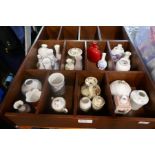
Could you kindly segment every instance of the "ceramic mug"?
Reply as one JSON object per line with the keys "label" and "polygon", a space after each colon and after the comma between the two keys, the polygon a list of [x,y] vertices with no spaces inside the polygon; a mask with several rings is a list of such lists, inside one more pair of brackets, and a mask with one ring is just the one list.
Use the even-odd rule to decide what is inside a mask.
{"label": "ceramic mug", "polygon": [[90,108],[91,110],[91,100],[87,97],[82,97],[80,100],[80,109],[85,112],[89,111]]}
{"label": "ceramic mug", "polygon": [[57,95],[63,95],[64,93],[65,82],[65,78],[63,74],[59,73],[54,73],[50,75],[48,79],[48,81],[50,85],[53,92],[54,93]]}
{"label": "ceramic mug", "polygon": [[52,109],[57,112],[61,112],[68,113],[68,109],[66,107],[66,102],[64,98],[63,97],[59,97],[53,98],[52,96],[51,101],[52,99],[51,105]]}

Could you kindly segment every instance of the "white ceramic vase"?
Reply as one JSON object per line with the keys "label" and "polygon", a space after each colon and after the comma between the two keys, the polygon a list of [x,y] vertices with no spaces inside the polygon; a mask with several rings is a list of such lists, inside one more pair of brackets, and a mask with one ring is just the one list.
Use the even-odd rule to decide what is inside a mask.
{"label": "white ceramic vase", "polygon": [[97,66],[98,64],[98,67],[100,70],[104,70],[107,66],[107,62],[105,58],[106,58],[106,53],[102,53],[102,57],[100,61],[99,59]]}

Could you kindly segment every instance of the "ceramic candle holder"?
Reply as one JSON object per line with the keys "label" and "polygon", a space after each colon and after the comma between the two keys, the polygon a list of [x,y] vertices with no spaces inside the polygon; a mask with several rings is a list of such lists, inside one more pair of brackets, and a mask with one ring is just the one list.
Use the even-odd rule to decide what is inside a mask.
{"label": "ceramic candle holder", "polygon": [[54,111],[59,112],[68,113],[68,109],[66,107],[66,102],[64,98],[63,97],[59,97],[53,98],[52,96],[51,100],[52,98],[51,106]]}
{"label": "ceramic candle holder", "polygon": [[131,102],[132,110],[137,110],[141,108],[141,107],[145,105],[149,102],[149,98],[145,91],[141,90],[133,90],[131,93],[130,98]]}

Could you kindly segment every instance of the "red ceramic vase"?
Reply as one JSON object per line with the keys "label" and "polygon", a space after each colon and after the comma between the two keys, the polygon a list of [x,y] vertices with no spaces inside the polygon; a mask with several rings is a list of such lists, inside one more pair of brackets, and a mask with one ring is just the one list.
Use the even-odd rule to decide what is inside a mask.
{"label": "red ceramic vase", "polygon": [[101,52],[98,48],[98,46],[96,42],[93,42],[87,50],[88,59],[93,62],[97,63],[101,58]]}

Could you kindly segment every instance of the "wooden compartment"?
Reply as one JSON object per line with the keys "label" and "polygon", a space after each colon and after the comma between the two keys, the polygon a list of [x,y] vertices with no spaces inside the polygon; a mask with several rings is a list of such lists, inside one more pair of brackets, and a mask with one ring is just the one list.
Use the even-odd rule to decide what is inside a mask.
{"label": "wooden compartment", "polygon": [[[41,44],[47,44],[48,46],[48,48],[50,48],[54,50],[54,54],[55,56],[55,51],[54,46],[55,44],[59,44],[60,46],[60,52],[62,55],[64,46],[64,41],[54,40],[38,40],[36,43],[31,49],[26,58],[26,60],[24,64],[26,69],[38,69],[37,67],[38,57],[37,59],[38,50],[41,46]],[[61,59],[59,62],[59,69],[61,65]]]}
{"label": "wooden compartment", "polygon": [[68,50],[72,48],[79,48],[83,51],[82,55],[83,59],[82,60],[83,66],[83,70],[87,69],[86,68],[86,53],[85,42],[83,41],[66,41],[64,46],[66,46],[64,48],[62,62],[61,69],[64,70],[65,70],[66,59],[68,58],[72,58],[68,55]]}
{"label": "wooden compartment", "polygon": [[[105,52],[106,54],[106,56],[107,66],[105,70],[112,70],[114,67],[114,63],[111,57],[108,46],[106,41],[95,41],[97,44],[99,48],[99,49],[102,53]],[[87,56],[87,62],[86,60],[87,64],[87,70],[90,71],[102,71],[98,69],[97,64],[98,63],[91,62],[88,58]],[[93,41],[87,41],[86,44],[87,42],[86,47],[86,52],[87,50],[90,46]]]}
{"label": "wooden compartment", "polygon": [[63,26],[60,32],[59,37],[58,39],[61,40],[78,40],[79,32],[79,27],[77,26]]}
{"label": "wooden compartment", "polygon": [[102,40],[125,40],[127,38],[124,28],[121,26],[99,26],[101,36]]}
{"label": "wooden compartment", "polygon": [[47,26],[43,27],[43,28],[38,38],[38,40],[52,40],[50,39],[54,40],[57,40],[58,38],[61,27],[59,26]]}
{"label": "wooden compartment", "polygon": [[[141,60],[137,54],[137,50],[128,39],[129,39],[123,27],[111,26],[74,26],[44,26],[41,30],[36,40],[25,59],[8,91],[0,109],[0,115],[2,115],[12,123],[18,126],[26,126],[40,128],[133,128],[155,128],[155,86],[148,75]],[[146,91],[150,99],[148,104],[136,111],[131,111],[125,115],[118,115],[114,114],[115,106],[110,90],[110,83],[115,80],[124,80],[131,85],[132,89],[141,89]],[[33,78],[33,77],[41,80],[43,84],[42,95],[38,103],[35,107],[33,113],[18,113],[13,110],[12,106],[14,102],[19,99],[24,99],[20,91],[22,84],[26,78]],[[79,107],[79,102],[81,97],[80,90],[81,87],[84,83],[85,78],[89,76],[93,76],[97,78],[102,91],[101,95],[105,100],[106,102],[102,110],[97,112],[91,110],[87,113],[82,112]],[[48,80],[48,76],[55,72],[59,72],[64,74],[66,79],[66,91],[64,95],[67,101],[68,114],[57,113],[50,109],[50,97],[53,96]],[[60,68],[58,71],[38,70],[36,66],[37,60],[37,51],[42,43],[46,43],[51,49],[54,44],[60,44],[61,48],[62,58],[60,64]],[[115,64],[112,59],[110,52],[114,46],[118,45],[118,43],[122,43],[124,48],[132,52],[131,61],[132,68],[130,72],[119,72],[115,71]],[[102,71],[98,70],[95,64],[92,63],[87,60],[87,49],[92,41],[97,41],[102,52],[107,52],[108,69]],[[67,52],[71,48],[75,48],[75,47],[83,49],[83,71],[68,71],[64,70],[65,61],[68,56]]]}
{"label": "wooden compartment", "polygon": [[[77,114],[77,115],[81,115],[98,116],[106,116],[113,115],[113,111],[112,96],[110,95],[110,91],[108,83],[107,84],[106,73],[104,72],[101,73],[97,72],[90,72],[84,71],[82,72],[78,72],[77,74],[76,91],[76,101],[75,99],[76,106],[75,110]],[[101,95],[104,99],[105,100],[105,104],[101,110],[97,111],[96,111],[91,108],[88,112],[84,112],[80,109],[79,104],[81,98],[84,97],[81,93],[81,86],[84,85],[84,82],[87,77],[91,77],[96,77],[98,81],[98,83],[101,89]]]}
{"label": "wooden compartment", "polygon": [[[119,116],[136,117],[155,117],[155,104],[154,106],[155,100],[155,91],[154,93],[153,88],[148,88],[153,86],[150,86],[149,81],[147,77],[144,72],[129,72],[125,73],[121,72],[108,72],[108,80],[109,84],[114,81],[117,80],[124,80],[131,86],[132,90],[144,90],[147,94],[149,97],[149,103],[144,106],[138,110],[136,111],[131,110],[128,114],[124,115],[119,115]],[[114,102],[113,103],[114,105]]]}
{"label": "wooden compartment", "polygon": [[[18,100],[21,100],[26,103],[28,102],[25,101],[25,95],[23,95],[21,91],[21,87],[25,80],[28,79],[37,79],[41,81],[42,85],[42,91],[44,87],[44,84],[47,73],[46,71],[36,71],[28,70],[30,71],[25,71],[15,79],[10,88],[4,101],[5,107],[5,111],[8,112],[20,114],[21,113],[19,113],[15,110],[13,108],[13,103]],[[38,109],[39,103],[40,105],[40,99],[38,102],[32,103],[28,103],[31,107],[32,109],[32,113],[35,113]],[[43,95],[43,91],[42,94],[40,95]]]}
{"label": "wooden compartment", "polygon": [[98,28],[97,26],[81,26],[80,29],[80,40],[100,40]]}
{"label": "wooden compartment", "polygon": [[[114,40],[116,41],[108,41],[108,45],[110,53],[111,55],[111,50],[116,46],[119,44],[122,44],[122,48],[123,47],[125,52],[128,51],[132,52],[131,53],[130,60],[131,64],[131,68],[130,71],[142,71],[144,69],[143,66],[143,64],[142,66],[139,58],[135,51],[135,49],[132,45],[130,41],[126,40],[122,41]],[[115,66],[114,64],[113,71],[114,69],[115,71]],[[114,62],[115,65],[117,63]]]}
{"label": "wooden compartment", "polygon": [[[69,115],[73,114],[74,102],[74,97],[75,81],[75,72],[63,71],[59,73],[62,73],[65,77],[65,91],[64,95],[58,97],[64,97],[64,98],[66,101],[66,108],[68,109],[68,113],[67,114],[55,112],[51,107],[51,97],[55,97],[55,96],[52,91],[51,88],[50,84],[48,82],[48,78],[46,79],[46,83],[47,82],[45,87],[44,92],[41,98],[41,103],[39,107],[38,113],[45,114],[50,114],[65,115]],[[48,76],[49,76],[53,73],[56,73],[54,72],[49,72]]]}

